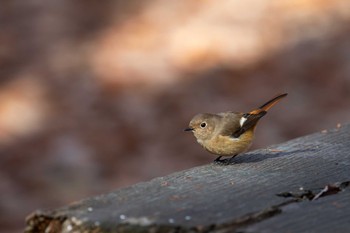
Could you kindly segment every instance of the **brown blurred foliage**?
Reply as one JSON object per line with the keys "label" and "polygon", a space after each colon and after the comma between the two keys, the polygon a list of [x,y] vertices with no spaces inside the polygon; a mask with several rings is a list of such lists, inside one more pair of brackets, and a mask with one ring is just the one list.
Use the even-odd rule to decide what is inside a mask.
{"label": "brown blurred foliage", "polygon": [[0,14],[0,169],[0,228],[5,232],[22,232],[24,216],[36,209],[53,208],[89,196],[212,161],[214,157],[200,148],[192,135],[183,132],[192,116],[198,112],[249,111],[278,93],[287,91],[290,95],[273,109],[258,127],[254,148],[260,148],[312,132],[334,127],[337,123],[347,123],[350,116],[350,0],[273,0],[175,1],[80,1],[34,1],[1,1]]}

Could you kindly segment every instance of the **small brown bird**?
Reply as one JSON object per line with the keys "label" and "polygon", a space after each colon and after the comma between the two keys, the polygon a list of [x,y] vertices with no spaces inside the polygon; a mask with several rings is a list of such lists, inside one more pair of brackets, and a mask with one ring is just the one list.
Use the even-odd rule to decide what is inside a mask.
{"label": "small brown bird", "polygon": [[[253,140],[255,127],[260,119],[266,114],[269,109],[287,95],[287,93],[278,95],[267,102],[260,107],[247,113],[233,112],[226,112],[215,114],[206,113],[197,115],[193,117],[185,131],[192,131],[198,142],[202,146],[211,153],[219,155],[220,156],[213,161],[217,163],[229,164],[233,162],[233,158],[239,154],[247,151],[251,145]],[[233,156],[229,159],[221,159],[222,156]]]}

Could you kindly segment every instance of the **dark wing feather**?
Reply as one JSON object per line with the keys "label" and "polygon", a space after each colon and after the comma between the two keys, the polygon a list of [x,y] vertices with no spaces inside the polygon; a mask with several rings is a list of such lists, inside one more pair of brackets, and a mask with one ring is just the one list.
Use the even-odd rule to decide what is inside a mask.
{"label": "dark wing feather", "polygon": [[240,128],[233,132],[232,136],[236,138],[240,137],[242,134],[251,128],[255,126],[260,119],[261,118],[268,112],[265,111],[261,111],[256,114],[246,113],[241,116],[246,118],[248,118],[247,119]]}

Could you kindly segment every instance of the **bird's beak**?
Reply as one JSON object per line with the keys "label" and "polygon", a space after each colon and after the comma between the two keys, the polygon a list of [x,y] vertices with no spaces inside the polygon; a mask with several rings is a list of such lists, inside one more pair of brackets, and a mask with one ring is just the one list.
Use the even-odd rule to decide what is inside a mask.
{"label": "bird's beak", "polygon": [[194,129],[190,127],[185,129],[183,130],[185,131],[193,131]]}

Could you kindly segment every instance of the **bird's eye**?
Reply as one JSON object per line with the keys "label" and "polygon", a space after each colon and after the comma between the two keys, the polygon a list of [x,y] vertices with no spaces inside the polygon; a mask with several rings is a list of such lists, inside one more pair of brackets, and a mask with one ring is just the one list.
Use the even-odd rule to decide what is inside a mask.
{"label": "bird's eye", "polygon": [[203,121],[200,125],[201,128],[205,128],[206,127],[206,123],[204,122]]}

